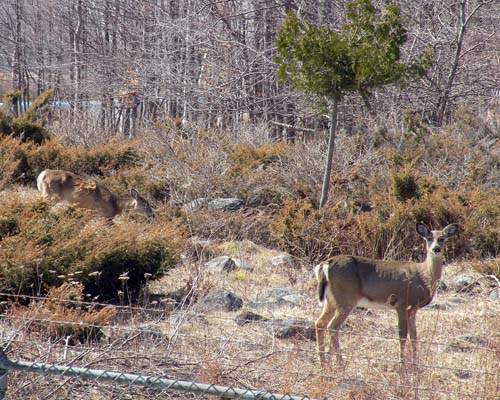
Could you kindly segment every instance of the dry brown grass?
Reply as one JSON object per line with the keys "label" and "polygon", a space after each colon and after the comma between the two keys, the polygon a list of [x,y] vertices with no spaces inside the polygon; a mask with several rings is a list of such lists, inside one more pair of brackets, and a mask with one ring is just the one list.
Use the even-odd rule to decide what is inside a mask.
{"label": "dry brown grass", "polygon": [[[376,399],[437,399],[496,398],[498,391],[500,341],[499,302],[486,296],[490,286],[486,280],[480,291],[470,294],[451,291],[439,293],[433,302],[440,307],[425,309],[419,313],[418,322],[420,345],[420,359],[418,367],[403,378],[399,373],[396,316],[393,312],[356,310],[349,318],[340,336],[346,361],[345,368],[319,369],[314,341],[296,338],[284,340],[276,339],[271,330],[258,322],[240,326],[234,320],[237,313],[221,312],[193,315],[190,305],[173,313],[161,302],[149,305],[149,312],[118,313],[108,339],[99,343],[67,347],[60,339],[49,345],[24,329],[21,320],[7,318],[2,324],[5,337],[12,331],[18,335],[11,345],[11,358],[43,359],[63,363],[78,357],[77,365],[89,365],[98,368],[172,377],[238,387],[249,387],[321,398]],[[286,286],[300,290],[305,297],[299,306],[256,311],[272,321],[287,317],[303,318],[313,323],[320,310],[316,302],[314,277],[308,266],[288,271],[269,265],[269,258],[279,253],[248,241],[212,243],[210,251],[213,256],[221,254],[239,258],[252,267],[252,271],[211,274],[204,273],[202,263],[185,263],[160,280],[149,283],[148,290],[151,295],[166,293],[184,286],[191,277],[198,280],[193,289],[201,294],[222,287],[233,291],[248,303],[269,287]],[[16,383],[13,398],[60,398],[62,391],[70,398],[87,398],[91,388],[82,381],[73,380],[61,386],[61,380],[44,376],[36,379],[36,394],[27,374],[15,373],[12,378]],[[96,399],[124,395],[134,399],[148,399],[160,395],[155,391],[94,383],[91,391]],[[446,267],[444,279],[448,283],[456,276],[471,269],[471,263],[461,263]],[[162,309],[169,316],[159,321],[156,317]],[[162,396],[169,398],[175,392],[163,392]],[[186,399],[190,395],[175,395]]]}
{"label": "dry brown grass", "polygon": [[[316,212],[317,197],[324,159],[322,144],[270,145],[262,132],[240,134],[201,131],[183,132],[175,127],[163,134],[155,133],[147,137],[148,143],[105,144],[89,149],[51,141],[38,148],[5,140],[0,143],[0,168],[3,173],[0,216],[0,275],[6,288],[9,280],[31,293],[38,291],[30,287],[43,266],[45,290],[74,278],[77,271],[104,263],[109,253],[119,276],[130,269],[126,263],[133,262],[135,273],[118,282],[118,289],[144,284],[139,310],[121,290],[121,305],[106,331],[106,338],[94,344],[82,339],[69,346],[61,335],[73,335],[70,330],[45,332],[30,330],[40,315],[20,306],[1,321],[0,340],[8,344],[10,357],[187,379],[332,399],[438,399],[499,398],[500,302],[487,296],[494,281],[480,276],[480,286],[471,292],[442,292],[433,300],[439,306],[419,312],[420,363],[405,379],[399,374],[396,317],[392,312],[356,310],[349,318],[340,336],[346,360],[346,368],[319,369],[314,341],[298,338],[279,340],[273,334],[273,321],[293,317],[313,322],[319,314],[311,260],[342,252],[397,259],[422,259],[422,243],[413,233],[415,221],[422,220],[436,228],[450,222],[460,222],[462,235],[451,243],[449,256],[458,262],[446,270],[445,282],[466,271],[499,275],[500,209],[497,148],[471,132],[445,132],[404,140],[399,147],[389,148],[370,135],[339,136],[330,201],[327,210]],[[34,187],[34,173],[49,166],[77,168],[103,177],[104,184],[121,194],[131,185],[144,189],[158,200],[159,224],[128,217],[117,219],[114,225],[106,227],[81,210],[40,201],[36,191],[12,185],[24,181]],[[13,372],[8,396],[14,399],[115,399],[192,398],[192,395],[158,391]],[[290,287],[303,293],[299,305],[254,311],[271,321],[266,325],[256,322],[241,326],[234,321],[237,313],[221,312],[193,315],[192,302],[218,287],[231,290],[243,299],[246,311],[250,302],[272,287]],[[256,208],[230,213],[202,210],[190,213],[169,206],[205,196],[239,196]],[[219,254],[241,259],[246,267],[224,274],[206,274],[202,262]],[[73,310],[44,308],[44,320],[58,318],[52,327],[85,319]],[[269,258],[287,250],[297,256],[299,268],[271,266]],[[166,261],[167,274],[160,279],[144,278],[144,272],[159,260]],[[177,262],[189,236],[199,260]],[[192,300],[173,310],[172,301],[164,297],[174,292],[186,295]],[[354,208],[357,200],[370,201],[375,210],[364,214]],[[157,244],[168,253],[149,252]],[[400,189],[409,188],[414,192],[402,197]]]}

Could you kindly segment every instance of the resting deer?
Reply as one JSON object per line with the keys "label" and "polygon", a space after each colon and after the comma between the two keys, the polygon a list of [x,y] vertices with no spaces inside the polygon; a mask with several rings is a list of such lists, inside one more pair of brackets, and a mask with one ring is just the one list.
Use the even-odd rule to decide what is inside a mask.
{"label": "resting deer", "polygon": [[37,187],[44,197],[51,198],[56,194],[60,199],[83,208],[94,210],[107,219],[111,219],[124,211],[131,210],[154,218],[154,213],[148,202],[140,196],[136,189],[130,190],[131,198],[120,198],[111,192],[106,188],[93,182],[89,182],[77,175],[67,171],[47,169],[40,173],[37,179]]}
{"label": "resting deer", "polygon": [[459,232],[458,224],[450,224],[440,231],[431,231],[424,223],[416,223],[416,232],[425,239],[427,246],[427,257],[423,263],[377,260],[354,256],[342,255],[334,257],[316,266],[315,272],[318,283],[319,300],[323,303],[323,310],[316,322],[317,345],[320,362],[323,366],[326,361],[325,346],[325,337],[328,331],[330,335],[330,352],[335,350],[338,362],[342,364],[338,334],[338,330],[356,306],[379,307],[396,310],[398,317],[400,348],[400,363],[405,364],[404,351],[409,331],[412,348],[413,362],[417,362],[417,343],[416,314],[419,309],[430,303],[436,291],[442,274],[444,245],[445,241]]}

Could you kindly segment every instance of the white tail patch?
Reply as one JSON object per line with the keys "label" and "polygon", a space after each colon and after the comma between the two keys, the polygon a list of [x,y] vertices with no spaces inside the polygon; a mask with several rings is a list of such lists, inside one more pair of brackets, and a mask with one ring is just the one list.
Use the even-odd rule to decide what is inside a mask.
{"label": "white tail patch", "polygon": [[46,172],[46,170],[45,170],[41,172],[37,178],[37,188],[39,192],[43,193],[43,182]]}

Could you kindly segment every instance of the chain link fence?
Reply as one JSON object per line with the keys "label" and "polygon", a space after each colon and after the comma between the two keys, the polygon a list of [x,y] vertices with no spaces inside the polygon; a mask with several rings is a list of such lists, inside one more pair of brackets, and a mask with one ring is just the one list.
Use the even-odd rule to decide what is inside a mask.
{"label": "chain link fence", "polygon": [[311,399],[307,396],[293,396],[286,394],[278,394],[259,390],[239,388],[174,379],[169,379],[153,376],[132,374],[123,372],[59,365],[40,362],[34,362],[18,360],[9,360],[2,349],[0,349],[0,399],[7,400],[7,385],[8,381],[7,376],[10,369],[44,374],[59,375],[67,377],[76,377],[98,381],[110,381],[115,383],[153,387],[169,390],[184,391],[194,393],[199,393],[208,395],[219,396],[223,398],[252,400],[256,399],[267,400],[306,400]]}

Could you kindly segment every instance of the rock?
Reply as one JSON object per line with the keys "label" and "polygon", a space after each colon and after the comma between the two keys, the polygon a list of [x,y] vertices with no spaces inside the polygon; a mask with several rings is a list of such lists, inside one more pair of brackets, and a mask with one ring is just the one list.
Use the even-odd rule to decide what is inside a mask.
{"label": "rock", "polygon": [[442,311],[449,310],[456,308],[458,305],[463,304],[464,300],[460,298],[456,297],[452,298],[450,298],[443,300],[439,299],[435,299],[428,305],[423,308],[425,310],[438,310]]}
{"label": "rock", "polygon": [[201,197],[183,205],[182,208],[185,212],[199,210],[200,208],[205,207],[212,211],[218,210],[227,211],[236,211],[245,206],[245,202],[243,200],[231,197],[228,197],[210,200],[205,197]]}
{"label": "rock", "polygon": [[449,288],[447,284],[442,280],[439,282],[438,291],[440,292],[444,292],[448,291]]}
{"label": "rock", "polygon": [[231,258],[227,256],[219,256],[209,261],[204,264],[206,271],[215,273],[226,272],[231,272],[237,269],[238,267],[235,261]]}
{"label": "rock", "polygon": [[297,265],[295,258],[288,254],[283,254],[271,258],[271,264],[274,266],[287,266],[296,267]]}
{"label": "rock", "polygon": [[495,288],[489,292],[488,297],[492,300],[499,300],[500,298],[500,288]]}
{"label": "rock", "polygon": [[233,293],[225,289],[218,289],[208,294],[202,298],[196,303],[195,307],[195,311],[200,312],[225,311],[229,312],[233,312],[238,310],[242,308],[243,304],[243,300],[239,297]]}
{"label": "rock", "polygon": [[199,209],[207,205],[208,201],[206,198],[199,198],[183,205],[182,208],[185,211],[194,211]]}
{"label": "rock", "polygon": [[236,211],[244,207],[245,204],[243,200],[236,198],[218,198],[210,200],[206,198],[199,198],[183,205],[182,209],[187,212],[191,211],[195,211],[203,207],[206,207],[210,210]]}
{"label": "rock", "polygon": [[312,322],[301,319],[292,318],[281,320],[282,319],[266,321],[266,325],[271,332],[272,332],[273,336],[279,339],[300,338],[304,338],[310,340],[316,340],[315,326]]}
{"label": "rock", "polygon": [[235,322],[240,326],[259,321],[266,321],[268,320],[264,317],[260,315],[250,311],[247,311],[240,314],[235,318]]}
{"label": "rock", "polygon": [[207,205],[209,210],[235,211],[241,209],[244,205],[243,200],[236,198],[220,198],[214,199],[209,201]]}
{"label": "rock", "polygon": [[238,258],[233,258],[233,260],[238,268],[243,269],[249,271],[253,271],[253,267],[249,264],[247,260],[243,260]]}
{"label": "rock", "polygon": [[432,302],[432,303],[428,305],[423,308],[425,310],[438,310],[443,311],[448,310],[450,309],[450,305],[445,302]]}
{"label": "rock", "polygon": [[355,210],[357,212],[369,212],[373,210],[373,206],[371,202],[369,201],[367,201],[355,200],[353,204],[354,204]]}
{"label": "rock", "polygon": [[285,305],[292,306],[296,306],[300,305],[302,298],[302,294],[298,291],[294,289],[283,287],[273,288],[269,289],[249,304],[249,307],[260,309],[261,308],[273,308],[280,307]]}
{"label": "rock", "polygon": [[454,290],[459,293],[473,293],[480,286],[480,282],[478,280],[478,276],[468,273],[464,273],[458,275],[451,279],[450,283],[450,287]]}

